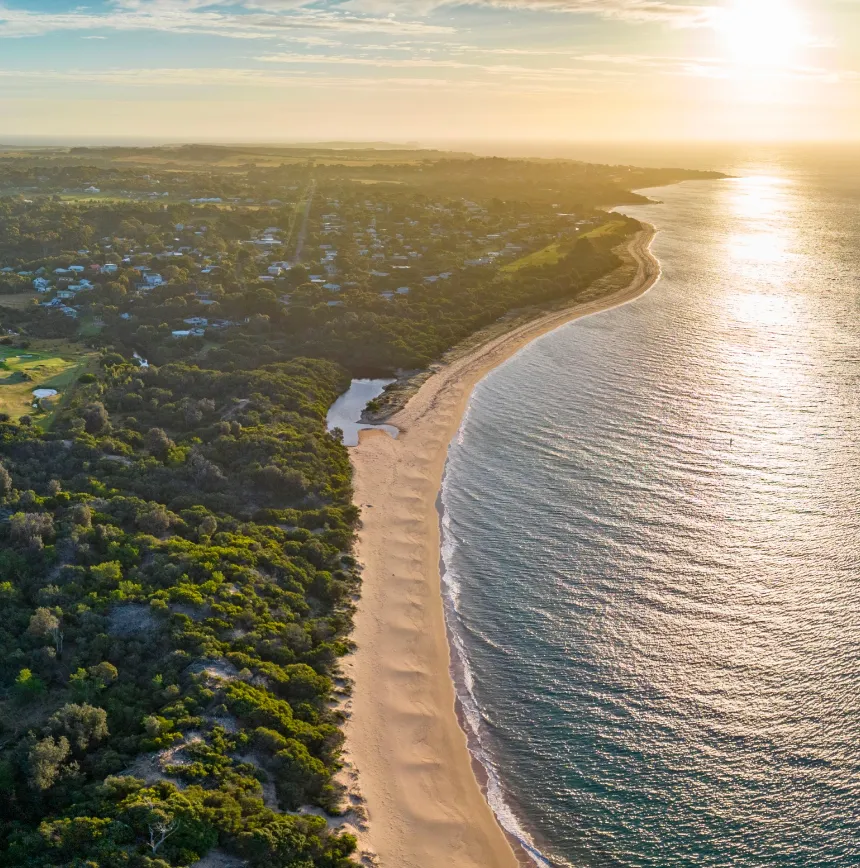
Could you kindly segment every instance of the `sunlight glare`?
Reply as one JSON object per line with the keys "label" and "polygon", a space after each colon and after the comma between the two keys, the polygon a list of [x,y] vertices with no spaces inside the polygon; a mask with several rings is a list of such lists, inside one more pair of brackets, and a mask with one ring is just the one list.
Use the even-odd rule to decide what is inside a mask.
{"label": "sunlight glare", "polygon": [[798,315],[792,300],[785,296],[762,292],[750,291],[739,291],[727,297],[727,312],[738,324],[749,327],[772,328],[782,327],[792,322]]}
{"label": "sunlight glare", "polygon": [[720,27],[725,39],[728,51],[736,63],[743,66],[756,68],[783,67],[797,60],[798,49],[807,41],[804,18],[788,0],[734,0],[724,12]]}

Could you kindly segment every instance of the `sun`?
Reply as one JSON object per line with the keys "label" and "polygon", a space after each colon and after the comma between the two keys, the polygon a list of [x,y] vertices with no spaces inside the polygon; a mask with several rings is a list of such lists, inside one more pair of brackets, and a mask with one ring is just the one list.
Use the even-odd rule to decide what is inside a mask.
{"label": "sun", "polygon": [[733,0],[730,6],[724,9],[720,17],[719,28],[723,35],[728,52],[736,64],[757,68],[782,67],[789,66],[797,60],[799,49],[807,42],[806,21],[789,0]]}

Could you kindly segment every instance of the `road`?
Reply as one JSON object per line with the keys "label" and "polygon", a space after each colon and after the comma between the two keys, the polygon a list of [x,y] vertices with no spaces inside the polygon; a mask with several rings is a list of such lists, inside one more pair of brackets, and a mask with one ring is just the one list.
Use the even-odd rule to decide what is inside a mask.
{"label": "road", "polygon": [[298,235],[294,260],[294,264],[299,264],[307,235],[309,219],[316,187],[316,181],[312,180],[309,184],[304,214],[302,220],[302,224]]}

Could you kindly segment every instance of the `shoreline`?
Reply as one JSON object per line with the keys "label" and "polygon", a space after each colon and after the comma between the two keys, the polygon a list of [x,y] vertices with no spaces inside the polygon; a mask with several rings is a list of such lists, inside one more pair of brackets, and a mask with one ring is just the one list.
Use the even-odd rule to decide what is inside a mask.
{"label": "shoreline", "polygon": [[[629,282],[612,292],[544,314],[478,346],[435,371],[389,421],[402,432],[396,440],[380,430],[361,431],[359,445],[349,451],[354,471],[355,502],[363,509],[356,556],[363,567],[363,588],[352,635],[358,650],[344,661],[343,673],[355,683],[346,724],[345,768],[358,784],[370,826],[358,830],[359,848],[366,864],[397,868],[515,868],[534,863],[502,828],[485,797],[487,774],[469,750],[452,673],[458,662],[449,641],[442,584],[440,499],[449,445],[459,430],[475,385],[489,373],[535,339],[571,321],[625,304],[647,292],[660,278],[660,265],[649,249],[657,230],[648,225],[627,243]],[[599,291],[601,280],[590,291]]]}

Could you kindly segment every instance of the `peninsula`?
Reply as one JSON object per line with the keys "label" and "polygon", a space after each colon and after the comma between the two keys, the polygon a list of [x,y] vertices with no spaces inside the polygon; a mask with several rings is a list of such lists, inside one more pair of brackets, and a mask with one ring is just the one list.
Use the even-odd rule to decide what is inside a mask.
{"label": "peninsula", "polygon": [[[643,201],[633,190],[713,174],[553,161],[483,159],[436,151],[223,146],[11,149],[0,153],[0,426],[0,599],[0,796],[0,862],[11,867],[89,862],[138,865],[344,868],[379,857],[383,867],[510,864],[517,858],[482,797],[456,718],[439,590],[437,495],[446,453],[475,381],[528,340],[570,319],[634,298],[656,278],[648,227],[605,208],[610,203]],[[394,414],[400,440],[370,434],[352,454],[325,424],[327,410],[355,377],[398,379],[370,411]]]}

